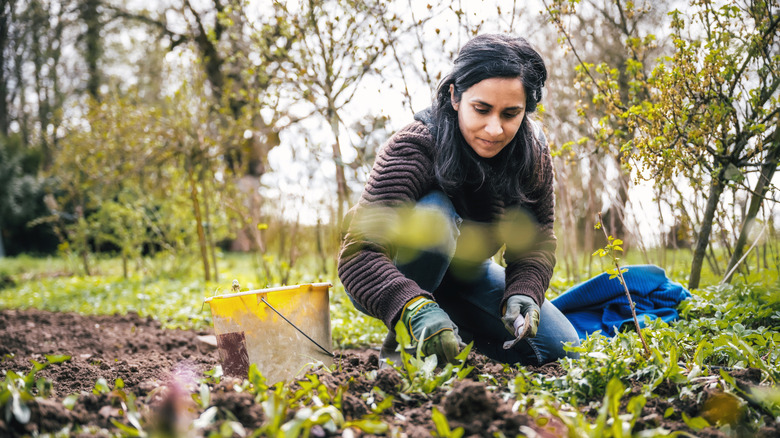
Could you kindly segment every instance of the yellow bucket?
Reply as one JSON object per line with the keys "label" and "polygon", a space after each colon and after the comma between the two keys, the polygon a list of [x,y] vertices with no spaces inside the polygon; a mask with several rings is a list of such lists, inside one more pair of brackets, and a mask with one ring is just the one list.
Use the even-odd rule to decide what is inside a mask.
{"label": "yellow bucket", "polygon": [[321,363],[329,366],[334,362],[331,350],[331,333],[329,309],[329,289],[332,283],[313,283],[225,294],[206,298],[205,302],[210,304],[220,359],[225,375],[247,378],[250,363],[255,363],[269,384],[298,377],[314,364]]}

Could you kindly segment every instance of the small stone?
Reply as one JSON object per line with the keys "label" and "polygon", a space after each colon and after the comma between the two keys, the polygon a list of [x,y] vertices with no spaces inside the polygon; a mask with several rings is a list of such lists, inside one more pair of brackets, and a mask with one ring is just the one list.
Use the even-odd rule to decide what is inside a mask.
{"label": "small stone", "polygon": [[200,345],[207,347],[210,347],[210,349],[216,349],[217,347],[217,340],[215,335],[202,335],[196,337],[197,341],[201,344]]}

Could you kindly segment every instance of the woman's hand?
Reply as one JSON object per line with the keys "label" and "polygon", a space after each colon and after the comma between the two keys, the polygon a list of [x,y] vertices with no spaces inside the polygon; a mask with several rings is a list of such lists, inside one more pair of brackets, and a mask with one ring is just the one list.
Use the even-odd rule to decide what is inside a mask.
{"label": "woman's hand", "polygon": [[[513,295],[507,301],[506,310],[502,319],[506,328],[514,336],[530,337],[532,338],[536,336],[540,317],[540,308],[531,297],[524,295]],[[518,331],[516,322],[520,318],[524,318],[525,322]],[[528,324],[528,329],[521,328]]]}
{"label": "woman's hand", "polygon": [[456,333],[457,328],[446,313],[434,301],[421,296],[413,299],[406,305],[402,313],[401,320],[415,344],[422,341],[422,354],[427,355],[436,354],[440,366],[447,362],[458,363],[456,357],[459,352],[460,340]]}

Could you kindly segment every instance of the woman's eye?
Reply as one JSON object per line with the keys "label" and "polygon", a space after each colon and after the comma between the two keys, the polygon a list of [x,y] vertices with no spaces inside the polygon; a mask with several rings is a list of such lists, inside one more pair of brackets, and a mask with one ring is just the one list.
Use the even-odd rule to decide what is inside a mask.
{"label": "woman's eye", "polygon": [[490,111],[489,110],[485,108],[475,107],[474,106],[475,111],[480,114],[486,114]]}
{"label": "woman's eye", "polygon": [[504,113],[504,117],[508,119],[510,119],[514,118],[520,114],[518,113]]}

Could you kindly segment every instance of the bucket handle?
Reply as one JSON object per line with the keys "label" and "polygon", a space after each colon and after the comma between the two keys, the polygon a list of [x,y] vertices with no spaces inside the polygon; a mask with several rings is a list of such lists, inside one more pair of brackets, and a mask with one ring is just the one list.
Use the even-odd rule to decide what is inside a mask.
{"label": "bucket handle", "polygon": [[283,319],[294,328],[328,355],[332,357],[337,357],[333,353],[329,351],[318,343],[283,315],[268,302],[265,297],[261,297],[261,301],[266,304],[266,305]]}

